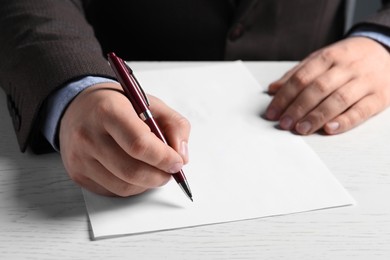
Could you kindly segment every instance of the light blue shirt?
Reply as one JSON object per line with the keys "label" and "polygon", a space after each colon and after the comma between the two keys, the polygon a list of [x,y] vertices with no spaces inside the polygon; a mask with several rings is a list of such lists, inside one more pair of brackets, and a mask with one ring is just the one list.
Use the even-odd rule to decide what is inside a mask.
{"label": "light blue shirt", "polygon": [[65,110],[71,101],[82,91],[91,86],[95,85],[99,83],[108,82],[117,82],[110,79],[101,77],[92,76],[88,76],[76,81],[71,83],[60,89],[48,98],[46,105],[46,114],[42,115],[45,119],[41,127],[41,130],[43,134],[56,151],[59,151],[58,132],[59,123],[62,116]]}
{"label": "light blue shirt", "polygon": [[[58,134],[58,129],[60,120],[66,108],[69,104],[80,92],[89,87],[99,83],[108,82],[117,82],[110,79],[101,77],[88,76],[77,81],[71,83],[62,88],[50,96],[47,102],[47,111],[45,115],[43,115],[44,121],[42,125],[41,130],[46,138],[57,152],[59,151]],[[347,35],[350,36],[364,36],[375,40],[387,47],[390,48],[390,30],[385,30],[375,26],[360,26],[352,32]]]}
{"label": "light blue shirt", "polygon": [[376,26],[359,26],[359,27],[347,35],[350,36],[361,36],[373,39],[380,43],[388,48],[390,48],[390,30],[386,30]]}

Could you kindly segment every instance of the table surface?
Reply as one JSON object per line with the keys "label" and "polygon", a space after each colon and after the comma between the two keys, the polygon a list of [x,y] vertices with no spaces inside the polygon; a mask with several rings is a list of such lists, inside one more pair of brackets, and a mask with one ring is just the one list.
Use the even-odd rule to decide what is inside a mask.
{"label": "table surface", "polygon": [[[355,129],[341,135],[327,136],[316,134],[303,138],[320,156],[335,176],[357,201],[357,205],[274,217],[158,232],[94,241],[90,240],[90,228],[81,191],[67,176],[58,154],[36,155],[29,153],[20,153],[7,109],[4,91],[0,92],[0,259],[213,259],[390,259],[390,109],[386,110]],[[259,82],[266,85],[281,75],[295,63],[289,62],[244,62]],[[210,62],[139,62],[130,64],[136,70],[156,69],[164,67],[203,66]]]}

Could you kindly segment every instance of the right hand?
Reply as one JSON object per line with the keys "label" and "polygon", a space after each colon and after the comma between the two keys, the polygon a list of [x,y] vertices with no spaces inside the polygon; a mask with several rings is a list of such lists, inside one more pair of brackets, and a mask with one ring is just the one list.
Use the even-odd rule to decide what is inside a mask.
{"label": "right hand", "polygon": [[141,193],[149,189],[161,186],[168,182],[172,174],[178,172],[188,161],[188,151],[187,146],[191,124],[185,118],[158,99],[149,95],[151,105],[150,109],[170,145],[169,146],[162,142],[137,115],[128,99],[124,95],[121,86],[115,83],[102,83],[90,87],[83,91],[72,101],[61,119],[59,135],[61,156],[65,167],[71,179],[86,189],[99,194],[110,196],[120,196],[124,197]]}

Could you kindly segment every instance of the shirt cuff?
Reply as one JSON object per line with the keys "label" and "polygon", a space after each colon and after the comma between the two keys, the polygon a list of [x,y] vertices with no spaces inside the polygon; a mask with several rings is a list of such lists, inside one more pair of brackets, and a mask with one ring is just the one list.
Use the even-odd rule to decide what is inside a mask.
{"label": "shirt cuff", "polygon": [[110,82],[117,82],[107,78],[91,76],[88,76],[81,79],[82,80],[75,81],[58,90],[53,94],[49,97],[46,103],[46,108],[45,112],[43,116],[43,122],[41,126],[41,130],[43,134],[56,151],[60,151],[59,147],[58,134],[58,129],[60,120],[66,108],[73,99],[82,91],[91,86],[95,85],[99,83]]}
{"label": "shirt cuff", "polygon": [[377,26],[374,26],[364,25],[358,27],[348,34],[348,36],[361,36],[365,37],[370,38],[380,43],[386,47],[388,49],[390,49],[390,29],[384,29]]}

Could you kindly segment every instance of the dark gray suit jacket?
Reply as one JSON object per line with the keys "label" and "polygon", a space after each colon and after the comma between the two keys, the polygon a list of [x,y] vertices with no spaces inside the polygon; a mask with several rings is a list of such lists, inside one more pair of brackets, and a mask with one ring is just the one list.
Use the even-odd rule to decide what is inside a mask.
{"label": "dark gray suit jacket", "polygon": [[[29,144],[36,152],[43,152],[47,146],[39,131],[39,114],[46,98],[54,91],[67,83],[89,75],[113,77],[112,71],[107,64],[104,54],[112,50],[127,60],[300,60],[311,52],[343,37],[345,6],[345,1],[341,0],[169,0],[117,0],[113,1],[93,0],[2,0],[0,7],[0,85],[7,95],[8,105],[21,150],[24,151]],[[388,29],[390,25],[390,1],[384,1],[384,8],[366,23]]]}

